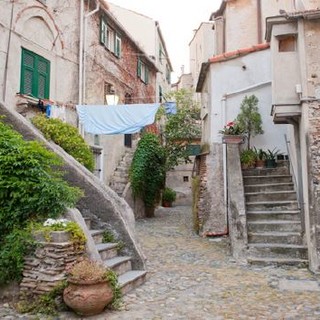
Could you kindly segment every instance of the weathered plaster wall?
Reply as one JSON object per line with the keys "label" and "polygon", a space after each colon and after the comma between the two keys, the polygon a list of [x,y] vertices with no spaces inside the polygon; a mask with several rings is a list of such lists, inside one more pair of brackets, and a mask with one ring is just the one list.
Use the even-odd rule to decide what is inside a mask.
{"label": "weathered plaster wall", "polygon": [[261,148],[272,149],[276,147],[286,154],[286,149],[284,137],[286,130],[286,125],[274,125],[271,115],[271,78],[270,49],[252,53],[244,56],[219,63],[212,63],[210,67],[211,89],[211,103],[210,116],[211,122],[210,126],[211,134],[210,141],[219,143],[221,140],[221,135],[219,132],[227,122],[234,120],[239,113],[242,100],[246,95],[249,96],[255,94],[259,100],[259,111],[262,117],[264,134],[252,138],[252,145]]}
{"label": "weathered plaster wall", "polygon": [[308,184],[304,184],[304,189],[305,197],[309,194],[306,202],[308,205],[306,217],[307,236],[308,242],[310,269],[315,272],[320,272],[320,189],[319,185],[320,183],[320,124],[320,67],[319,60],[320,42],[319,38],[320,30],[320,20],[304,21],[304,25],[305,35],[304,33],[307,72],[306,77],[306,83],[304,87],[307,89],[306,94],[317,99],[312,102],[303,103],[302,108],[309,111],[304,114],[304,122],[308,123],[303,127],[307,133],[306,147],[307,155],[310,155],[305,159],[307,162],[306,172],[308,172],[308,177],[304,173],[304,181],[306,182],[308,178]]}

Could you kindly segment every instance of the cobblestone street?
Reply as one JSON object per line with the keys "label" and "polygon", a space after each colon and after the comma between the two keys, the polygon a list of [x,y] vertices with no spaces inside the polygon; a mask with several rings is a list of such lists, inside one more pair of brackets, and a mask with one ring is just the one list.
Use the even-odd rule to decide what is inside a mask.
{"label": "cobblestone street", "polygon": [[[200,238],[192,232],[191,207],[182,207],[164,208],[157,209],[155,218],[151,219],[139,220],[136,225],[137,235],[147,259],[148,277],[145,284],[127,294],[124,298],[124,305],[120,311],[107,311],[102,314],[86,319],[107,320],[183,320],[268,319],[313,320],[320,319],[320,276],[313,274],[306,269],[300,269],[293,267],[262,267],[237,265],[230,255],[227,238]],[[25,316],[12,314],[8,308],[2,308],[0,312],[0,319],[30,319]],[[72,313],[63,313],[54,319],[81,319]]]}

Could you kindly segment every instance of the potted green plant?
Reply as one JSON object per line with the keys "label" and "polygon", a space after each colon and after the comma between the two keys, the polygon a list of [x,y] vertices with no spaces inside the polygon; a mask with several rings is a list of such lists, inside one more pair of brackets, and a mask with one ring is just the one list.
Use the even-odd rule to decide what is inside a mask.
{"label": "potted green plant", "polygon": [[254,168],[255,167],[256,157],[255,153],[253,149],[244,149],[246,150],[242,150],[240,154],[240,160],[242,169]]}
{"label": "potted green plant", "polygon": [[258,150],[255,146],[253,149],[255,153],[256,157],[256,162],[255,164],[256,168],[263,168],[265,167],[266,153],[263,149],[259,148]]}
{"label": "potted green plant", "polygon": [[247,149],[251,149],[251,138],[259,134],[263,134],[264,132],[262,128],[262,119],[260,114],[258,105],[259,101],[255,95],[251,95],[249,96],[245,96],[241,103],[240,112],[236,119],[239,127],[246,136],[247,140]]}
{"label": "potted green plant", "polygon": [[223,129],[218,132],[223,135],[222,140],[222,142],[227,144],[229,143],[236,144],[243,143],[244,141],[243,130],[236,121],[230,121],[232,122],[228,122],[223,128]]}
{"label": "potted green plant", "polygon": [[73,265],[68,272],[67,281],[68,285],[63,292],[63,297],[65,304],[78,314],[84,316],[96,315],[102,312],[106,306],[110,304],[113,300],[115,295],[119,297],[119,290],[117,286],[117,278],[114,272],[98,262],[87,259],[83,259],[83,260]]}
{"label": "potted green plant", "polygon": [[277,165],[276,160],[277,156],[281,154],[280,150],[279,150],[275,148],[272,150],[268,149],[266,153],[266,167],[269,168],[275,168]]}
{"label": "potted green plant", "polygon": [[171,207],[173,202],[176,200],[176,193],[172,188],[166,187],[163,192],[162,197],[162,205],[165,207]]}

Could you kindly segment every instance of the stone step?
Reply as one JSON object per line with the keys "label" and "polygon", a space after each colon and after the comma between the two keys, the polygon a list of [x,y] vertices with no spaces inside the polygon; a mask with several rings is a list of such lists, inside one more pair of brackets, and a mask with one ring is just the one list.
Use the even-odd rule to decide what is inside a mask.
{"label": "stone step", "polygon": [[302,259],[307,260],[308,258],[307,248],[302,245],[271,243],[253,243],[248,245],[248,250],[249,256],[254,257],[261,258],[265,257],[272,258],[287,258]]}
{"label": "stone step", "polygon": [[86,225],[89,230],[91,229],[91,225],[92,221],[90,217],[83,217]]}
{"label": "stone step", "polygon": [[127,181],[125,182],[121,182],[113,181],[110,183],[110,187],[114,190],[124,190],[125,187],[127,183]]}
{"label": "stone step", "polygon": [[128,168],[126,167],[124,167],[118,166],[115,171],[115,172],[119,172],[122,173],[120,172],[127,173],[128,172]]}
{"label": "stone step", "polygon": [[118,256],[113,258],[105,260],[103,262],[105,266],[110,268],[114,271],[119,275],[123,274],[128,271],[132,270],[131,259],[131,257],[127,256]]}
{"label": "stone step", "polygon": [[119,276],[118,279],[122,294],[124,295],[133,289],[139,286],[145,282],[147,273],[146,271],[134,270],[125,273]]}
{"label": "stone step", "polygon": [[102,260],[110,259],[116,257],[117,255],[118,248],[118,244],[116,243],[100,243],[95,245],[100,255]]}
{"label": "stone step", "polygon": [[119,171],[115,171],[113,175],[113,180],[119,182],[127,182],[128,178],[129,178],[129,174],[125,172]]}
{"label": "stone step", "polygon": [[294,185],[292,182],[288,182],[286,183],[275,183],[263,184],[249,185],[244,186],[245,192],[261,192],[266,191],[264,192],[270,191],[274,191],[272,192],[279,191],[285,191],[294,190]]}
{"label": "stone step", "polygon": [[308,260],[304,259],[294,258],[279,258],[259,257],[253,257],[249,256],[246,261],[250,264],[259,265],[273,265],[278,266],[287,265],[305,268],[308,266]]}
{"label": "stone step", "polygon": [[246,201],[250,202],[271,201],[275,201],[296,200],[297,198],[296,192],[293,190],[291,191],[278,191],[274,192],[269,191],[265,192],[255,192],[245,193],[245,195]]}
{"label": "stone step", "polygon": [[248,241],[250,244],[253,243],[276,243],[289,244],[302,245],[302,238],[301,233],[297,232],[279,232],[272,231],[268,232],[248,232]]}
{"label": "stone step", "polygon": [[271,231],[280,232],[301,232],[301,224],[300,220],[296,221],[276,220],[263,220],[261,221],[248,221],[248,232],[267,232]]}
{"label": "stone step", "polygon": [[103,235],[104,231],[102,230],[89,230],[90,233],[95,243],[95,244],[99,244],[102,243],[103,239]]}
{"label": "stone step", "polygon": [[292,177],[289,175],[264,175],[260,176],[243,176],[244,185],[256,185],[267,184],[284,183],[288,183],[292,182]]}
{"label": "stone step", "polygon": [[256,176],[275,175],[287,175],[291,174],[289,172],[288,166],[279,166],[275,168],[254,168],[246,169],[242,170],[243,174],[243,176]]}
{"label": "stone step", "polygon": [[264,211],[247,211],[247,220],[250,221],[266,220],[268,219],[275,220],[279,219],[280,220],[300,220],[301,215],[300,214],[300,210],[272,210],[268,210]]}
{"label": "stone step", "polygon": [[267,201],[247,202],[246,205],[247,211],[251,211],[260,210],[264,211],[271,210],[269,211],[289,210],[299,210],[298,206],[298,202],[294,200],[287,200],[285,201]]}

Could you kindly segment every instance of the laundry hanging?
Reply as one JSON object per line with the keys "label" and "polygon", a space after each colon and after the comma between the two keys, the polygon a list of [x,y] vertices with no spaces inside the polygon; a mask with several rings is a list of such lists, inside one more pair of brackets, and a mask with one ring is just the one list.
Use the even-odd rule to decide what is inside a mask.
{"label": "laundry hanging", "polygon": [[130,134],[138,132],[144,127],[150,124],[154,123],[156,113],[161,103],[155,103],[153,104],[134,104],[110,106],[106,105],[77,105],[76,108],[79,118],[80,123],[84,125],[84,129],[87,133],[112,135],[117,134]]}

